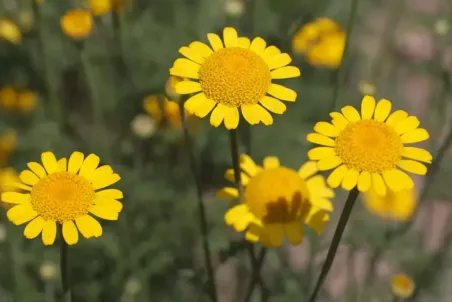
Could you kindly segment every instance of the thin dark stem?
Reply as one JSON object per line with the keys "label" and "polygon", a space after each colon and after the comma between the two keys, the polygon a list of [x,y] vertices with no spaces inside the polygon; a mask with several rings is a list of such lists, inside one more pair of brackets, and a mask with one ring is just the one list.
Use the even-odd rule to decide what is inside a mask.
{"label": "thin dark stem", "polygon": [[218,301],[215,280],[215,276],[213,267],[208,239],[208,225],[206,216],[206,212],[203,200],[202,191],[202,183],[196,162],[188,129],[188,125],[185,114],[184,104],[188,97],[182,96],[179,105],[181,118],[183,127],[183,132],[185,143],[189,158],[189,163],[195,181],[197,194],[199,215],[199,221],[202,238],[202,243],[205,259],[205,264],[210,285],[209,288],[209,294],[212,302]]}
{"label": "thin dark stem", "polygon": [[355,21],[358,9],[359,0],[351,0],[351,9],[348,20],[347,25],[346,34],[346,38],[341,64],[335,72],[335,78],[336,84],[334,90],[329,112],[334,111],[336,106],[339,95],[339,91],[345,74],[345,70],[344,65],[345,65],[346,57],[348,54],[347,52],[349,48],[349,44]]}
{"label": "thin dark stem", "polygon": [[351,190],[349,194],[341,214],[340,218],[327,254],[327,256],[318,279],[314,290],[310,297],[309,302],[313,302],[316,301],[317,296],[330,270],[332,265],[344,231],[355,203],[359,194],[359,193],[356,187]]}
{"label": "thin dark stem", "polygon": [[[267,249],[266,248],[262,248],[257,259],[256,260],[253,271],[252,277],[249,284],[244,301],[247,302],[251,301],[252,295],[256,284],[258,284],[260,279],[260,273],[265,257],[267,253]],[[263,289],[261,293],[263,295],[262,300],[265,300],[266,291],[264,286],[261,288]]]}
{"label": "thin dark stem", "polygon": [[69,267],[68,250],[68,246],[62,235],[61,234],[60,251],[60,260],[61,280],[62,286],[63,298],[65,302],[69,302],[73,301],[72,296],[72,294],[70,290],[69,273]]}

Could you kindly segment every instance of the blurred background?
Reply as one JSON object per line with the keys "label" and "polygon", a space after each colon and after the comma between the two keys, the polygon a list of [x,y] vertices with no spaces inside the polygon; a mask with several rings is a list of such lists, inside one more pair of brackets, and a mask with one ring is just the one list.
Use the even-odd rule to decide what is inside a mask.
{"label": "blurred background", "polygon": [[[267,155],[278,155],[284,165],[296,169],[305,161],[309,145],[305,138],[317,121],[329,119],[328,113],[345,105],[357,105],[365,93],[392,100],[395,107],[417,116],[431,135],[426,147],[438,159],[425,178],[418,178],[419,208],[408,222],[398,222],[373,215],[358,202],[319,301],[397,301],[397,284],[391,281],[398,274],[408,274],[417,291],[406,301],[451,301],[451,261],[452,165],[448,148],[452,141],[451,109],[452,36],[449,29],[452,18],[452,2],[445,0],[359,0],[352,33],[348,32],[351,8],[351,0],[68,0],[0,0],[0,189],[30,162],[39,160],[41,152],[51,150],[61,157],[76,151],[96,154],[122,176],[119,186],[125,194],[123,211],[118,222],[104,222],[104,236],[94,240],[83,240],[69,248],[70,274],[73,293],[77,302],[104,301],[112,302],[153,301],[208,301],[195,186],[190,169],[173,85],[179,79],[169,78],[168,71],[182,46],[196,40],[206,42],[208,32],[221,33],[224,26],[235,26],[241,36],[260,37],[290,54],[302,73],[301,78],[287,81],[287,85],[298,92],[298,99],[283,116],[276,117],[273,126],[239,127],[242,152],[249,152],[257,162]],[[231,166],[227,131],[222,127],[215,129],[207,121],[189,117],[188,122],[193,141],[193,151],[201,171],[217,290],[221,302],[242,301],[252,273],[242,236],[226,227],[223,216],[229,205],[215,198],[215,192],[225,184],[224,171]],[[60,301],[59,246],[44,247],[40,240],[28,240],[23,237],[23,227],[17,227],[6,221],[6,204],[0,212],[0,302]],[[343,192],[338,189],[333,218],[321,238],[309,232],[302,246],[271,249],[262,268],[263,284],[257,287],[252,301],[305,301],[318,275],[345,199]],[[333,102],[338,77],[340,81],[338,102]],[[342,59],[346,38],[350,43]]]}

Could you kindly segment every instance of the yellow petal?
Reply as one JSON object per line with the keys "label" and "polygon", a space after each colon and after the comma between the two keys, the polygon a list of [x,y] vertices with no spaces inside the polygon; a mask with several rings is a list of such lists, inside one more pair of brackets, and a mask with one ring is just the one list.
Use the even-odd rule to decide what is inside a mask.
{"label": "yellow petal", "polygon": [[429,134],[428,133],[425,129],[421,128],[418,128],[410,132],[406,133],[401,136],[401,139],[403,143],[415,143],[423,141],[428,139],[429,138]]}
{"label": "yellow petal", "polygon": [[306,181],[306,184],[310,193],[312,197],[331,198],[335,197],[334,191],[327,187],[324,177],[321,175],[316,175]]}
{"label": "yellow petal", "polygon": [[308,161],[302,165],[298,171],[299,176],[303,179],[306,179],[318,172],[317,163],[318,162],[312,161]]}
{"label": "yellow petal", "polygon": [[84,154],[80,152],[77,151],[72,153],[69,159],[68,170],[69,172],[76,173],[78,172],[83,163],[84,158]]}
{"label": "yellow petal", "polygon": [[328,147],[316,147],[308,151],[307,155],[310,160],[319,160],[326,157],[331,157],[336,155],[334,148]]}
{"label": "yellow petal", "polygon": [[410,132],[416,129],[420,124],[420,122],[418,118],[414,116],[410,116],[403,121],[397,124],[394,128],[396,132],[400,135],[404,134],[405,133]]}
{"label": "yellow petal", "polygon": [[282,245],[283,241],[283,228],[281,224],[264,224],[264,231],[268,237],[268,238],[270,242],[273,247],[279,247]]}
{"label": "yellow petal", "polygon": [[223,119],[225,121],[225,125],[227,129],[233,129],[237,128],[239,120],[239,115],[238,111],[236,107],[230,107],[222,104],[218,104],[218,105],[213,111],[210,117],[210,122],[212,126],[217,127],[223,122]]}
{"label": "yellow petal", "polygon": [[273,58],[271,61],[269,61],[268,65],[271,70],[283,67],[291,63],[292,60],[290,56],[286,53],[281,53]]}
{"label": "yellow petal", "polygon": [[5,192],[1,194],[1,200],[6,203],[16,204],[27,203],[31,201],[31,197],[29,193],[24,194],[16,192]]}
{"label": "yellow petal", "polygon": [[223,31],[223,36],[225,47],[236,47],[238,42],[237,40],[238,38],[237,32],[234,28],[230,27],[226,27]]}
{"label": "yellow petal", "polygon": [[107,189],[105,190],[104,190],[96,192],[96,198],[100,198],[117,199],[122,199],[123,197],[123,192],[117,189]]}
{"label": "yellow petal", "polygon": [[195,95],[190,97],[184,104],[184,108],[188,113],[194,115],[197,110],[199,106],[203,105],[204,102],[208,100],[204,93],[199,93]]}
{"label": "yellow petal", "polygon": [[7,218],[14,224],[16,225],[20,225],[29,221],[35,218],[38,214],[32,207],[30,203],[23,203],[18,205],[17,205],[8,210],[7,214]]}
{"label": "yellow petal", "polygon": [[[169,74],[173,76],[177,76],[182,78],[199,79],[199,71],[192,68],[188,69],[180,66],[176,66],[171,68],[170,67]],[[197,63],[191,62],[195,64]]]}
{"label": "yellow petal", "polygon": [[28,239],[33,239],[40,235],[43,229],[43,228],[45,221],[40,215],[33,220],[27,224],[26,228],[24,230],[24,236]]}
{"label": "yellow petal", "polygon": [[107,176],[104,178],[96,180],[95,184],[94,182],[93,185],[93,189],[96,190],[101,189],[105,187],[109,186],[117,182],[121,179],[119,175],[115,173]]}
{"label": "yellow petal", "polygon": [[86,177],[89,177],[95,170],[98,166],[100,162],[100,158],[97,155],[93,154],[89,154],[85,159],[81,166],[79,171],[79,175]]}
{"label": "yellow petal", "polygon": [[330,187],[335,188],[339,187],[339,186],[343,180],[343,179],[345,175],[348,171],[348,168],[345,166],[347,165],[341,165],[332,172],[327,179],[327,182]]}
{"label": "yellow petal", "polygon": [[256,242],[259,240],[262,229],[263,228],[253,223],[250,223],[250,224],[245,235],[245,239],[250,242]]}
{"label": "yellow petal", "polygon": [[278,55],[282,52],[276,47],[274,46],[270,46],[265,49],[263,54],[262,55],[263,58],[267,63],[268,64]]}
{"label": "yellow petal", "polygon": [[56,222],[52,220],[49,220],[45,221],[42,232],[42,241],[44,245],[52,245],[54,242],[56,238],[57,227],[56,226]]}
{"label": "yellow petal", "polygon": [[253,105],[245,105],[241,106],[242,113],[246,121],[252,125],[259,124],[261,121],[264,125],[268,126],[272,124],[273,124],[273,118],[269,112],[264,108],[261,106],[257,104]]}
{"label": "yellow petal", "polygon": [[[204,98],[204,99],[199,105],[194,113],[197,117],[202,118],[206,117],[213,109],[217,104],[216,102],[205,97]],[[204,96],[203,92],[202,94],[201,92],[200,95]]]}
{"label": "yellow petal", "polygon": [[189,81],[180,81],[182,82],[178,82],[175,86],[176,93],[181,94],[189,94],[201,91],[202,89],[201,84],[197,82]]}
{"label": "yellow petal", "polygon": [[254,217],[250,212],[246,212],[242,215],[234,222],[233,227],[234,228],[236,232],[242,232],[247,228]]}
{"label": "yellow petal", "polygon": [[224,118],[225,126],[227,130],[235,129],[238,127],[239,121],[239,117],[240,117],[238,109],[235,107],[228,107],[228,110]]}
{"label": "yellow petal", "polygon": [[427,172],[427,167],[423,164],[416,161],[410,160],[400,160],[397,164],[397,166],[405,170],[414,174],[423,175],[425,175]]}
{"label": "yellow petal", "polygon": [[286,105],[282,102],[272,97],[266,96],[265,96],[261,98],[259,102],[267,109],[272,112],[277,114],[281,114],[285,112],[286,110]]}
{"label": "yellow petal", "polygon": [[376,104],[374,97],[366,95],[363,99],[362,101],[361,108],[361,115],[363,120],[367,120],[371,119],[375,109],[375,102]]}
{"label": "yellow petal", "polygon": [[242,48],[249,49],[251,43],[249,39],[245,37],[241,37],[237,39],[239,40],[238,41],[237,46]]}
{"label": "yellow petal", "polygon": [[101,226],[99,222],[94,218],[89,215],[87,215],[76,218],[76,223],[79,230],[82,235],[86,238],[90,238],[94,237],[96,238],[101,236],[103,231]]}
{"label": "yellow petal", "polygon": [[297,77],[301,75],[299,68],[294,66],[286,66],[273,70],[271,73],[272,80],[273,79],[281,79],[292,78]]}
{"label": "yellow petal", "polygon": [[397,193],[397,202],[393,203],[390,209],[390,213],[393,218],[401,221],[405,221],[411,218],[415,211],[417,204],[416,196],[414,192],[411,188],[410,190],[403,190]]}
{"label": "yellow petal", "polygon": [[332,124],[340,131],[342,131],[349,123],[349,122],[345,117],[343,114],[337,112],[333,112],[329,114],[332,118]]}
{"label": "yellow petal", "polygon": [[179,53],[180,53],[189,59],[199,64],[203,64],[205,60],[205,58],[200,55],[192,49],[188,47],[184,46],[179,49]]}
{"label": "yellow petal", "polygon": [[356,186],[358,181],[359,173],[358,171],[354,169],[350,169],[344,176],[343,180],[342,181],[342,188],[345,190],[350,191]]}
{"label": "yellow petal", "polygon": [[335,141],[332,139],[323,135],[316,133],[311,133],[307,135],[307,139],[309,142],[325,146],[334,147],[335,147]]}
{"label": "yellow petal", "polygon": [[378,121],[384,122],[388,116],[391,110],[392,104],[391,106],[391,102],[385,99],[382,99],[377,103],[374,115],[374,119]]}
{"label": "yellow petal", "polygon": [[358,181],[358,190],[361,192],[366,192],[370,189],[371,185],[371,174],[367,171],[362,171],[359,176]]}
{"label": "yellow petal", "polygon": [[57,161],[55,155],[51,152],[44,152],[43,154],[42,152],[41,159],[43,164],[48,174],[54,173],[57,169],[58,165],[57,166]]}
{"label": "yellow petal", "polygon": [[249,49],[253,51],[258,54],[262,54],[264,51],[266,47],[266,41],[259,37],[257,37],[252,40],[254,41],[252,41]]}
{"label": "yellow petal", "polygon": [[240,157],[240,168],[246,173],[251,176],[253,176],[262,171],[262,168],[256,165],[252,158],[249,155],[245,154],[241,154]]}
{"label": "yellow petal", "polygon": [[325,198],[315,197],[317,198],[311,198],[311,204],[315,207],[325,211],[332,212],[334,208],[330,200]]}
{"label": "yellow petal", "polygon": [[78,231],[73,221],[65,221],[63,224],[62,230],[62,234],[64,238],[64,239],[68,245],[72,245],[77,243],[78,241]]}
{"label": "yellow petal", "polygon": [[232,207],[234,208],[229,209],[225,215],[225,221],[226,225],[231,226],[243,216],[248,212],[248,208],[245,204],[241,204],[239,205]]}
{"label": "yellow petal", "polygon": [[46,176],[47,174],[45,170],[41,164],[34,162],[29,162],[27,165],[30,169],[33,172],[40,178],[42,178]]}
{"label": "yellow petal", "polygon": [[342,160],[339,156],[333,155],[335,156],[327,157],[323,158],[319,160],[317,164],[317,168],[321,171],[325,171],[328,170],[335,168],[341,164],[342,164]]}
{"label": "yellow petal", "polygon": [[333,137],[337,137],[338,136],[340,131],[333,125],[329,123],[325,122],[317,122],[314,127],[314,131],[325,136]]}
{"label": "yellow petal", "polygon": [[265,170],[266,169],[271,169],[280,167],[280,162],[278,158],[274,156],[267,156],[269,157],[265,157],[263,162]]}
{"label": "yellow petal", "polygon": [[190,48],[204,58],[206,58],[210,56],[213,52],[211,48],[205,44],[201,42],[197,41],[193,41],[189,46]]}
{"label": "yellow petal", "polygon": [[360,114],[359,113],[354,107],[350,106],[346,106],[341,109],[341,110],[346,119],[351,122],[356,122],[361,120]]}
{"label": "yellow petal", "polygon": [[57,162],[58,166],[56,172],[63,172],[67,171],[67,160],[66,158],[62,158]]}
{"label": "yellow petal", "polygon": [[100,206],[101,207],[109,208],[111,210],[119,213],[120,212],[121,212],[123,208],[123,204],[119,201],[114,199],[106,198],[98,198],[95,200],[95,204]]}
{"label": "yellow petal", "polygon": [[404,189],[411,189],[414,187],[414,183],[410,176],[400,170],[396,169],[391,170],[383,172],[383,177],[386,184],[392,191],[397,192],[398,192]]}
{"label": "yellow petal", "polygon": [[[225,179],[230,181],[234,183],[236,183],[234,170],[232,169],[227,169],[224,175]],[[250,177],[246,174],[242,172],[240,173],[240,177],[242,185],[246,186],[249,182],[250,181]]]}
{"label": "yellow petal", "polygon": [[432,159],[432,155],[426,150],[421,148],[411,147],[404,147],[402,155],[405,157],[421,161],[428,163],[431,163]]}
{"label": "yellow petal", "polygon": [[223,48],[223,44],[220,38],[217,34],[211,33],[210,33],[206,36],[208,36],[208,39],[214,51],[216,51]]}
{"label": "yellow petal", "polygon": [[107,220],[118,220],[118,212],[110,208],[104,206],[94,205],[89,209],[89,212],[98,217]]}
{"label": "yellow petal", "polygon": [[282,100],[291,102],[295,102],[297,96],[296,92],[288,88],[281,85],[272,83],[269,87],[268,92],[271,95],[277,98]]}
{"label": "yellow petal", "polygon": [[378,173],[372,173],[372,186],[376,193],[381,196],[385,196],[387,191],[386,186],[386,185],[383,180],[382,176]]}
{"label": "yellow petal", "polygon": [[318,234],[320,235],[323,231],[324,226],[329,222],[330,218],[329,214],[321,210],[314,207],[311,207],[311,208],[305,219],[306,224],[311,228]]}
{"label": "yellow petal", "polygon": [[386,121],[386,124],[392,127],[394,127],[399,123],[406,119],[408,117],[408,113],[402,110],[397,110],[390,115]]}
{"label": "yellow petal", "polygon": [[239,197],[239,193],[237,189],[232,187],[225,187],[218,191],[217,190],[216,198],[222,200],[228,200],[235,199]]}
{"label": "yellow petal", "polygon": [[25,170],[21,172],[19,176],[20,180],[24,183],[32,186],[36,184],[39,180],[39,179],[35,174],[28,170]]}
{"label": "yellow petal", "polygon": [[301,221],[297,220],[296,221],[292,221],[288,223],[284,224],[284,228],[287,238],[291,245],[297,245],[301,244],[303,240],[304,230]]}

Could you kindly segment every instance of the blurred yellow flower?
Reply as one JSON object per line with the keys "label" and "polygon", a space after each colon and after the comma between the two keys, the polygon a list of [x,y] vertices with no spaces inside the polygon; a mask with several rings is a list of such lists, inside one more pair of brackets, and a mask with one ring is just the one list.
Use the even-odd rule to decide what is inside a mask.
{"label": "blurred yellow flower", "polygon": [[328,18],[320,18],[303,26],[294,36],[292,43],[293,52],[297,54],[305,54],[306,61],[312,65],[333,68],[337,68],[340,64],[342,59],[346,38],[346,34],[335,21]]}
{"label": "blurred yellow flower", "polygon": [[165,85],[165,92],[168,97],[172,100],[178,101],[180,97],[180,95],[175,91],[175,87],[177,84],[178,83],[184,80],[183,78],[176,76],[170,76]]}
{"label": "blurred yellow flower", "polygon": [[273,122],[273,118],[269,111],[279,114],[285,113],[286,105],[277,99],[292,102],[296,101],[296,92],[281,85],[272,83],[272,80],[300,77],[300,70],[294,66],[287,66],[291,61],[291,57],[274,46],[267,47],[267,43],[259,36],[252,41],[245,37],[238,37],[236,29],[227,26],[223,31],[223,41],[218,35],[211,33],[207,35],[211,47],[199,41],[192,42],[188,47],[184,46],[178,50],[185,58],[178,58],[170,70],[171,75],[192,79],[179,82],[175,87],[178,94],[196,94],[185,101],[185,109],[192,114],[204,119],[210,112],[210,124],[216,128],[223,123],[227,129],[237,129],[240,117],[239,108],[246,121],[252,125],[262,123],[270,126]]}
{"label": "blurred yellow flower", "polygon": [[58,268],[56,264],[52,262],[46,262],[42,264],[41,265],[39,270],[40,272],[41,278],[46,281],[54,280],[57,277],[58,273]]}
{"label": "blurred yellow flower", "polygon": [[[323,176],[318,175],[315,162],[307,162],[297,171],[281,166],[278,158],[271,156],[264,158],[263,167],[257,165],[249,156],[244,154],[240,156],[241,178],[244,189],[244,202],[230,209],[225,216],[226,224],[234,227],[237,232],[245,232],[245,238],[251,242],[261,241],[265,247],[278,247],[282,245],[285,233],[291,245],[297,245],[302,242],[304,234],[303,226],[306,224],[320,234],[324,226],[330,219],[328,212],[333,211],[333,206],[329,199],[335,196],[334,191],[326,186]],[[234,187],[226,187],[217,192],[218,199],[233,200],[239,198],[239,191]],[[225,174],[227,180],[234,182],[235,178],[233,169],[228,169]]]}
{"label": "blurred yellow flower", "polygon": [[[19,181],[19,177],[17,172],[14,168],[10,167],[5,167],[7,168],[0,169],[0,196],[3,192],[10,191],[19,191],[12,184],[16,183]],[[5,207],[10,209],[11,205],[4,203],[0,201],[0,203]]]}
{"label": "blurred yellow flower", "polygon": [[73,9],[65,14],[61,19],[61,26],[64,33],[69,37],[73,39],[83,39],[90,35],[94,26],[93,17],[90,11],[82,9]]}
{"label": "blurred yellow flower", "polygon": [[7,19],[0,19],[0,38],[2,38],[14,44],[18,44],[21,40],[22,39],[22,35],[20,30],[16,24],[15,24],[11,21]]}
{"label": "blurred yellow flower", "polygon": [[72,245],[77,243],[79,238],[78,231],[86,238],[98,237],[102,235],[102,228],[99,222],[95,219],[91,215],[107,220],[117,220],[123,206],[119,199],[123,198],[122,191],[115,189],[109,189],[98,191],[119,181],[121,177],[114,172],[110,166],[106,165],[99,167],[100,158],[92,153],[86,157],[80,152],[73,152],[68,161],[65,157],[58,160],[52,152],[43,152],[41,158],[43,165],[36,162],[29,162],[27,167],[31,170],[26,170],[20,173],[19,177],[22,183],[15,183],[16,187],[29,193],[3,192],[1,196],[1,201],[15,205],[7,213],[7,218],[16,225],[28,223],[24,231],[25,238],[34,239],[42,233],[42,240],[45,245],[52,245],[55,241],[57,230],[57,223],[62,225],[62,235],[67,244]]}
{"label": "blurred yellow flower", "polygon": [[366,208],[372,213],[382,218],[403,221],[410,219],[414,213],[416,208],[417,202],[416,194],[414,189],[405,189],[398,192],[393,192],[392,190],[388,190],[385,196],[378,195],[374,190],[370,190],[364,194],[365,204]]}
{"label": "blurred yellow flower", "polygon": [[428,168],[420,162],[431,163],[432,157],[430,153],[423,148],[410,147],[405,145],[423,141],[429,138],[428,132],[422,128],[418,128],[420,122],[417,117],[408,115],[405,111],[398,110],[390,114],[392,105],[390,101],[383,99],[377,103],[372,96],[364,96],[361,106],[361,114],[353,106],[346,106],[341,109],[342,113],[334,112],[329,114],[332,118],[331,123],[325,122],[318,122],[314,128],[315,133],[310,133],[307,137],[308,141],[322,146],[314,148],[308,152],[309,159],[317,161],[318,170],[324,171],[334,169],[328,178],[328,184],[335,189],[342,183],[342,188],[349,191],[356,187],[362,192],[366,192],[372,189],[381,196],[385,196],[388,188],[393,191],[398,192],[404,189],[411,189],[415,186],[412,178],[400,169],[416,174],[425,175]]}
{"label": "blurred yellow flower", "polygon": [[148,115],[144,114],[140,114],[136,116],[135,117],[131,123],[131,128],[134,134],[139,137],[145,139],[143,138],[148,138],[152,136],[156,131],[156,123],[153,118],[152,118]]}
{"label": "blurred yellow flower", "polygon": [[399,298],[405,298],[403,299],[409,298],[413,295],[415,288],[415,284],[413,279],[409,276],[405,274],[396,274],[391,281],[391,288],[394,295]]}
{"label": "blurred yellow flower", "polygon": [[0,136],[0,153],[10,153],[14,150],[16,146],[17,136],[15,131],[11,129],[10,129]]}
{"label": "blurred yellow flower", "polygon": [[0,89],[0,104],[3,108],[7,109],[11,109],[15,108],[17,101],[17,94],[16,90],[12,87],[11,86],[7,86]]}
{"label": "blurred yellow flower", "polygon": [[36,92],[28,90],[18,91],[12,87],[8,86],[0,89],[0,106],[5,109],[10,110],[16,110],[24,112],[29,112],[33,110],[36,106],[38,97]]}
{"label": "blurred yellow flower", "polygon": [[373,96],[376,92],[376,87],[374,83],[370,81],[365,80],[361,80],[359,83],[358,88],[359,92],[364,95],[369,95]]}
{"label": "blurred yellow flower", "polygon": [[104,14],[109,13],[112,9],[112,0],[87,0],[87,4],[90,9],[95,16],[103,15]]}
{"label": "blurred yellow flower", "polygon": [[20,111],[25,112],[29,112],[35,109],[37,102],[37,97],[38,99],[37,93],[27,90],[25,91],[19,92],[17,99],[17,109]]}

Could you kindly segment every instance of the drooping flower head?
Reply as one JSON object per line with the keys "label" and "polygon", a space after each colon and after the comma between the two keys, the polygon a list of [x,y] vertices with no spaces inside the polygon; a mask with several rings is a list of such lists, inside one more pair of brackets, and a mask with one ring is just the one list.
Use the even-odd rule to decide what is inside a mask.
{"label": "drooping flower head", "polygon": [[64,158],[57,160],[54,154],[50,152],[46,152],[41,155],[42,165],[36,162],[27,163],[30,170],[25,170],[19,174],[21,182],[14,185],[28,193],[8,192],[2,193],[1,198],[3,202],[14,205],[7,213],[8,219],[16,225],[28,223],[24,231],[25,237],[29,239],[35,238],[42,233],[42,240],[45,245],[52,245],[55,241],[57,230],[57,224],[62,224],[62,235],[67,243],[71,245],[78,242],[78,231],[86,238],[102,236],[102,227],[92,215],[108,220],[117,220],[123,204],[117,199],[122,199],[123,195],[121,191],[116,189],[102,189],[115,183],[120,180],[120,176],[113,172],[112,168],[107,165],[99,166],[100,158],[92,153],[85,158],[81,152],[73,152],[68,161]]}
{"label": "drooping flower head", "polygon": [[179,52],[187,58],[178,58],[170,70],[170,74],[193,80],[184,80],[176,85],[176,92],[180,94],[197,93],[185,102],[185,108],[188,112],[202,118],[206,116],[211,112],[210,121],[211,125],[217,127],[224,121],[226,129],[236,129],[239,123],[239,108],[247,122],[253,125],[263,122],[266,126],[273,124],[273,119],[268,111],[281,115],[286,109],[285,104],[275,98],[291,102],[296,100],[296,92],[281,85],[272,83],[272,80],[298,77],[300,73],[299,68],[292,66],[287,66],[291,61],[291,57],[274,46],[268,46],[262,38],[258,37],[252,41],[244,37],[238,37],[235,29],[227,26],[223,32],[223,42],[217,34],[209,33],[208,37],[211,47],[199,41],[195,41],[188,46],[180,48]]}
{"label": "drooping flower head", "polygon": [[[297,171],[280,165],[279,158],[270,156],[264,159],[263,167],[259,166],[247,155],[241,155],[240,159],[241,173],[241,180],[244,187],[244,198],[243,202],[229,210],[225,216],[226,224],[234,227],[237,232],[245,232],[246,239],[251,242],[261,241],[264,246],[271,247],[281,246],[285,233],[291,245],[299,245],[302,241],[304,232],[303,227],[305,223],[318,233],[322,232],[324,225],[328,222],[330,217],[328,213],[332,211],[333,207],[329,199],[334,197],[334,192],[326,186],[323,176],[315,175],[317,171],[315,162],[307,162]],[[216,194],[219,199],[233,200],[239,198],[239,191],[233,187],[225,187]],[[228,169],[225,174],[226,179],[231,181],[235,179],[233,169]]]}
{"label": "drooping flower head", "polygon": [[387,190],[386,196],[382,196],[376,193],[375,190],[370,190],[364,194],[365,207],[372,213],[384,219],[388,219],[400,221],[405,221],[411,218],[415,211],[417,203],[416,193],[414,189],[404,189],[398,192],[394,192],[391,190]]}
{"label": "drooping flower head", "polygon": [[391,281],[391,288],[394,295],[399,298],[405,299],[409,298],[413,295],[415,288],[415,284],[413,279],[409,276],[405,274],[396,274]]}
{"label": "drooping flower head", "polygon": [[318,169],[323,171],[334,169],[327,179],[329,185],[334,188],[340,185],[346,190],[352,190],[356,185],[359,191],[366,192],[372,188],[378,195],[385,196],[388,188],[397,193],[404,189],[412,189],[414,185],[412,178],[400,169],[416,174],[423,175],[427,173],[427,168],[422,162],[431,163],[432,157],[430,153],[423,149],[410,146],[408,145],[429,139],[429,134],[425,129],[419,128],[420,122],[416,116],[409,116],[404,110],[397,110],[391,114],[391,102],[385,99],[380,100],[377,105],[372,96],[365,96],[362,101],[361,108],[361,114],[351,106],[346,106],[341,109],[341,113],[337,112],[329,113],[332,118],[331,123],[325,122],[318,122],[314,128],[315,133],[308,134],[307,141],[323,146],[314,148],[308,152],[308,157],[312,160],[318,161],[317,165]]}

